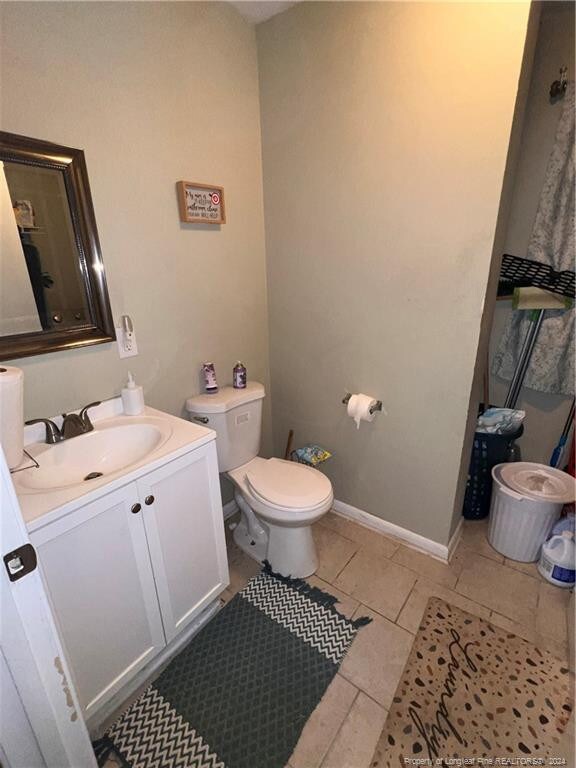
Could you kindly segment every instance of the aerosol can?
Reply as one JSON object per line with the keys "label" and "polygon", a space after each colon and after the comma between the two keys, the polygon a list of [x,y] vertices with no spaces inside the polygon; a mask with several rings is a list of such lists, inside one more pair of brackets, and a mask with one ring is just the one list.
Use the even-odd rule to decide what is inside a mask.
{"label": "aerosol can", "polygon": [[247,377],[247,373],[246,368],[241,361],[237,361],[233,369],[233,387],[237,389],[241,389],[246,388]]}

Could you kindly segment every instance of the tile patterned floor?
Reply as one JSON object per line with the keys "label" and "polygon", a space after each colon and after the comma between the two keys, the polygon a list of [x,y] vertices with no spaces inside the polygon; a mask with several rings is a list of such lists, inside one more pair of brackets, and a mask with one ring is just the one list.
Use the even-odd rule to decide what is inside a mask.
{"label": "tile patterned floor", "polygon": [[[542,580],[534,565],[517,563],[506,559],[492,549],[486,538],[487,523],[465,521],[461,541],[449,565],[405,547],[399,542],[356,524],[330,512],[314,528],[320,563],[318,572],[307,581],[338,597],[337,609],[350,618],[368,614],[374,621],[359,632],[337,675],[306,725],[286,768],[368,768],[397,685],[429,597],[437,596],[543,647],[561,659],[567,659],[567,612],[568,590],[560,590]],[[220,598],[225,603],[259,571],[259,565],[236,547],[227,526],[228,553],[231,583]],[[111,761],[105,768],[117,768]]]}
{"label": "tile patterned floor", "polygon": [[[567,611],[568,591],[555,588],[541,579],[534,565],[507,560],[492,549],[486,538],[487,523],[465,521],[461,541],[449,565],[404,546],[399,542],[329,512],[314,528],[320,563],[318,572],[307,581],[337,596],[339,609],[349,618],[368,614],[374,621],[359,632],[340,670],[305,727],[287,768],[368,768],[394,693],[429,597],[437,596],[545,648],[559,658],[567,659]],[[228,601],[258,570],[258,565],[238,549],[227,530],[231,585],[222,597]]]}

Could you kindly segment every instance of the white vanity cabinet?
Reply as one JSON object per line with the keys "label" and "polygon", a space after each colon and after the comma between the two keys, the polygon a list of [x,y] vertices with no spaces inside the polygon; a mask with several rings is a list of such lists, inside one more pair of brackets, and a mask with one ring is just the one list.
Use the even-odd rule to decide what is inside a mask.
{"label": "white vanity cabinet", "polygon": [[214,442],[210,442],[139,476],[117,490],[106,493],[105,486],[99,499],[84,504],[78,498],[78,507],[29,534],[35,546],[67,652],[85,716],[89,717],[107,702],[189,624],[229,584],[223,519]]}
{"label": "white vanity cabinet", "polygon": [[215,461],[214,444],[210,444],[145,475],[137,481],[138,495],[142,502],[144,523],[166,640],[170,642],[202,609],[215,599],[228,583],[227,559],[217,467],[210,464]]}
{"label": "white vanity cabinet", "polygon": [[72,668],[81,705],[87,716],[111,696],[164,646],[165,642],[160,613],[142,518],[130,510],[137,500],[135,483],[130,484],[80,508],[32,534],[31,541],[36,549],[47,584],[50,597]]}

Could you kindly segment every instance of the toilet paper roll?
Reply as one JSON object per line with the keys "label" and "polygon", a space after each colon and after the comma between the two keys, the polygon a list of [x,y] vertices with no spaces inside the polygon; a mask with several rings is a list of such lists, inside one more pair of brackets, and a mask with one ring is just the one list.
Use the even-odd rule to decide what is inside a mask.
{"label": "toilet paper roll", "polygon": [[372,422],[375,417],[375,413],[370,413],[370,408],[376,405],[377,400],[367,395],[361,393],[359,394],[353,394],[350,398],[347,404],[347,413],[355,422],[358,430],[360,427],[360,422],[363,421]]}
{"label": "toilet paper roll", "polygon": [[0,440],[5,456],[9,468],[14,468],[22,462],[23,453],[23,371],[19,368],[0,365]]}

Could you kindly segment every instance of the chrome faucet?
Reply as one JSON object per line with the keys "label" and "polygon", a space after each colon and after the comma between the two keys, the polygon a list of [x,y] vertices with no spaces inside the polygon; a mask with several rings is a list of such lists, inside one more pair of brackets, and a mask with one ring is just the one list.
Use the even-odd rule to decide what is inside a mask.
{"label": "chrome faucet", "polygon": [[88,410],[93,407],[100,405],[100,400],[85,406],[81,409],[80,414],[62,414],[63,419],[61,429],[50,419],[41,418],[29,420],[24,423],[27,425],[31,425],[39,423],[45,424],[46,430],[45,442],[48,444],[55,444],[64,440],[87,433],[93,430],[94,428],[89,417]]}

